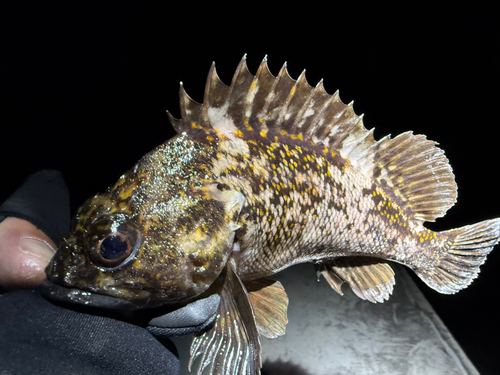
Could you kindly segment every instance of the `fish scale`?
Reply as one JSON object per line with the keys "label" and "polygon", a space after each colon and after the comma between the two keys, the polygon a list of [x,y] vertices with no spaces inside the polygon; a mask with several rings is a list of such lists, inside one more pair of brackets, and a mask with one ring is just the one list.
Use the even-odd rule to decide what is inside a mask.
{"label": "fish scale", "polygon": [[254,75],[250,73],[243,57],[228,87],[220,81],[213,65],[208,76],[203,103],[194,102],[180,87],[181,120],[168,116],[178,134],[146,155],[112,187],[84,203],[75,216],[76,228],[62,244],[46,270],[51,298],[81,304],[128,310],[187,304],[211,293],[219,293],[221,302],[213,325],[195,335],[191,349],[190,369],[199,356],[197,375],[207,369],[210,374],[258,374],[261,368],[259,334],[272,338],[285,333],[288,300],[281,284],[264,279],[295,263],[312,262],[316,264],[318,276],[322,276],[341,295],[344,282],[361,298],[373,302],[383,302],[391,296],[395,281],[390,261],[402,263],[414,271],[427,285],[441,293],[452,294],[468,286],[478,274],[482,264],[500,238],[500,218],[436,233],[426,228],[423,223],[441,218],[456,201],[457,189],[452,170],[442,150],[424,136],[406,132],[392,138],[388,135],[377,141],[355,113],[351,104],[345,105],[337,93],[329,95],[321,82],[314,88],[308,84],[303,72],[296,81],[289,76],[285,64],[276,77],[270,74],[265,58]]}
{"label": "fish scale", "polygon": [[[248,143],[251,156],[240,161],[233,157],[229,157],[233,162],[220,172],[219,180],[230,188],[241,191],[248,199],[240,215],[245,218],[242,230],[235,236],[241,243],[241,253],[238,273],[243,279],[265,277],[298,262],[313,261],[340,256],[383,253],[388,258],[392,249],[385,243],[378,240],[377,234],[387,232],[386,225],[394,226],[386,216],[387,209],[382,210],[386,204],[390,206],[391,202],[388,197],[380,198],[383,192],[372,191],[373,181],[365,178],[346,160],[323,147],[319,155],[309,149],[315,146],[299,139],[300,145],[288,145],[291,139],[280,134],[272,141],[246,139],[243,133],[242,138]],[[400,224],[388,238],[408,236],[410,232]],[[394,202],[392,210],[398,213],[398,223],[406,222],[404,214]],[[272,171],[271,177],[262,183],[260,169]],[[264,133],[261,137],[267,140],[268,135]],[[247,180],[249,184],[241,183],[241,179]],[[303,233],[312,233],[308,237]],[[250,138],[254,133],[247,133]],[[238,176],[236,181],[231,176]]]}

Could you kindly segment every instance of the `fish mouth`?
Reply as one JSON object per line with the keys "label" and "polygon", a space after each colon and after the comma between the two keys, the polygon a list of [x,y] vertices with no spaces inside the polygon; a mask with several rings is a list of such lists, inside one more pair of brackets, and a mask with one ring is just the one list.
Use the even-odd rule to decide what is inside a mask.
{"label": "fish mouth", "polygon": [[54,283],[47,279],[46,279],[39,285],[39,290],[42,296],[50,301],[57,303],[85,306],[93,308],[120,311],[132,311],[140,309],[140,307],[129,301],[124,299],[82,290],[75,288],[64,287],[64,286]]}

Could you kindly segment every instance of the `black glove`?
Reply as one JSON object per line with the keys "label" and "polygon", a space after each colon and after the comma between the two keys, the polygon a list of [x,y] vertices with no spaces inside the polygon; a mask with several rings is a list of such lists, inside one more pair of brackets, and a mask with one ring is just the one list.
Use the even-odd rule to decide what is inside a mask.
{"label": "black glove", "polygon": [[[159,373],[165,374],[178,372],[178,360],[173,353],[176,349],[167,337],[197,332],[203,329],[213,321],[221,298],[216,294],[191,303],[184,307],[151,320],[147,330],[158,338],[164,346],[159,345],[144,329],[118,320],[86,314],[54,306],[42,298],[34,291],[25,291],[6,294],[0,297],[0,371],[5,369],[17,374],[52,373],[98,374]],[[0,222],[8,215],[28,220],[46,233],[58,245],[69,231],[69,194],[62,175],[57,171],[41,171],[27,178],[23,185],[0,206]],[[44,358],[44,362],[48,366],[45,371],[36,370],[40,358]],[[145,361],[157,370],[149,370],[144,366]],[[51,361],[59,361],[61,372],[56,372],[58,367]],[[69,371],[69,368],[82,369],[81,372]],[[30,365],[27,358],[31,358],[35,361]]]}
{"label": "black glove", "polygon": [[200,332],[214,321],[220,301],[220,296],[217,294],[213,294],[206,298],[197,300],[181,308],[169,313],[155,318],[150,321],[147,328],[147,330],[158,338],[177,336],[193,333]]}
{"label": "black glove", "polygon": [[63,177],[59,171],[53,170],[43,170],[29,176],[21,187],[16,190],[7,200],[0,205],[0,223],[7,217],[15,217],[27,220],[39,228],[45,233],[58,245],[69,232],[70,220],[69,192]]}

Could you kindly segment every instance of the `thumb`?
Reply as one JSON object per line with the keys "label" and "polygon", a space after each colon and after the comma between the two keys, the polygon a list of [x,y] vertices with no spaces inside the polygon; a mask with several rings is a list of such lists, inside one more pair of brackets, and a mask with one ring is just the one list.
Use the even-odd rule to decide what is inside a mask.
{"label": "thumb", "polygon": [[0,286],[9,289],[13,289],[31,287],[38,285],[45,277],[45,268],[55,252],[55,244],[47,235],[31,223],[25,220],[13,217],[9,217],[0,223]]}

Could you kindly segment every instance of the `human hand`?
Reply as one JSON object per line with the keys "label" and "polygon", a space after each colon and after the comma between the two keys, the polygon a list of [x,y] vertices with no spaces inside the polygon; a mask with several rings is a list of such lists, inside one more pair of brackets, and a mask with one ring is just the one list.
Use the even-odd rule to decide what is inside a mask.
{"label": "human hand", "polygon": [[56,246],[68,232],[70,219],[69,208],[69,193],[60,171],[44,170],[29,176],[21,187],[12,194],[5,202],[0,205],[0,287],[10,290],[37,286],[45,277],[45,268],[57,248]]}
{"label": "human hand", "polygon": [[53,241],[42,231],[33,224],[26,220],[14,217],[7,217],[4,221],[0,223],[0,286],[9,290],[28,287],[33,287],[39,284],[45,277],[45,268],[55,252],[56,247]]}

